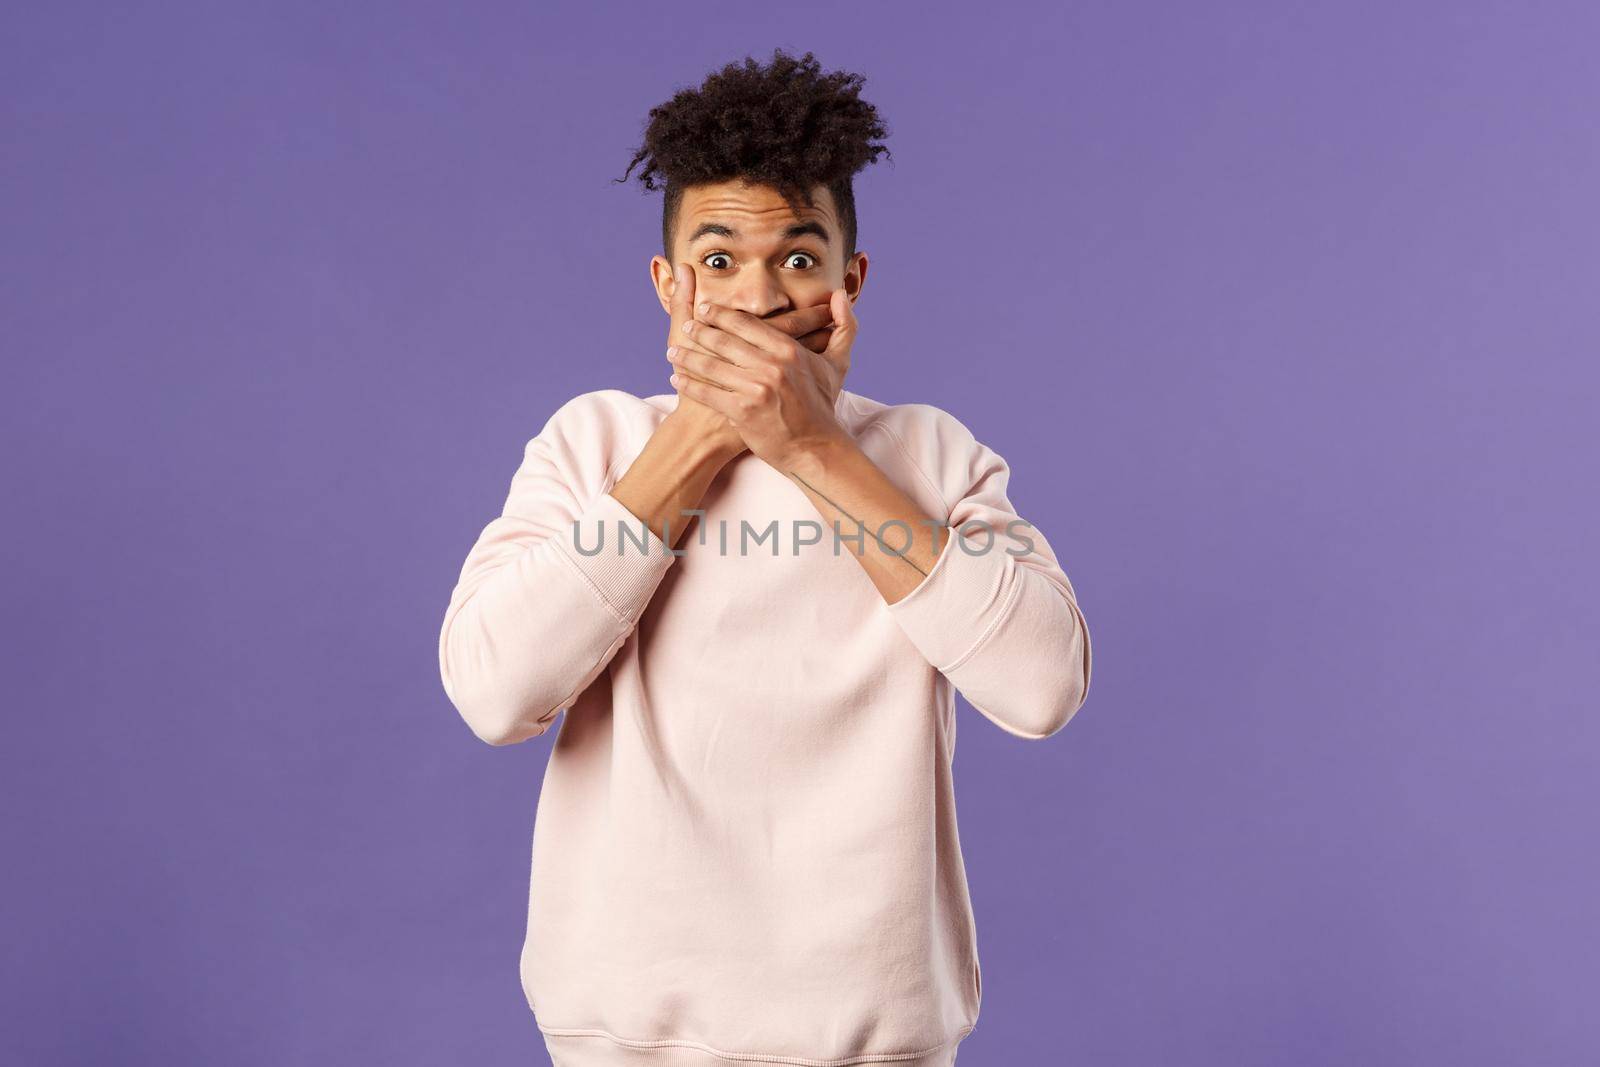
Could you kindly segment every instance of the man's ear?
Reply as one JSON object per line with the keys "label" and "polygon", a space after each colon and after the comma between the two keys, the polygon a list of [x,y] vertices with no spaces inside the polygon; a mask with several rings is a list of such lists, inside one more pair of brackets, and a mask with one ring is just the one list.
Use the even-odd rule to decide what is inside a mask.
{"label": "man's ear", "polygon": [[672,264],[662,256],[656,255],[650,260],[650,269],[652,284],[656,291],[662,308],[670,317],[672,296],[675,287]]}
{"label": "man's ear", "polygon": [[857,251],[852,257],[845,270],[842,285],[852,304],[858,299],[865,282],[868,268],[868,255],[863,251]]}

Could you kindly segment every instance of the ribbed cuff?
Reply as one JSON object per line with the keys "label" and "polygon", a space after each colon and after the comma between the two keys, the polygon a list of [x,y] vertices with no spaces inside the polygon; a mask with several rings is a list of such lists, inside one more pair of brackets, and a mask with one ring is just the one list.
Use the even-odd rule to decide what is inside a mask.
{"label": "ribbed cuff", "polygon": [[1005,551],[1011,539],[997,535],[987,545],[982,538],[965,539],[953,529],[932,569],[912,592],[886,607],[918,649],[935,668],[946,673],[959,667],[980,647],[1005,618],[1022,583],[1013,581],[1007,590],[1006,576],[1014,562]]}
{"label": "ribbed cuff", "polygon": [[966,1025],[954,1038],[934,1049],[901,1053],[865,1053],[843,1058],[806,1057],[725,1051],[699,1041],[668,1037],[649,1040],[626,1040],[597,1027],[578,1029],[545,1029],[541,1027],[552,1061],[565,1067],[846,1067],[953,1067],[958,1045],[974,1028]]}
{"label": "ribbed cuff", "polygon": [[552,539],[575,569],[586,578],[599,598],[627,624],[635,622],[676,557],[658,535],[607,491],[598,495],[566,531]]}

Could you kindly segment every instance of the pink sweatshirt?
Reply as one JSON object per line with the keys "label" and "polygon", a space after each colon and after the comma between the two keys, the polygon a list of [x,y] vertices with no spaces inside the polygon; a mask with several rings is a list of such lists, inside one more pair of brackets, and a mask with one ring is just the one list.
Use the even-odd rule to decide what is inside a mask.
{"label": "pink sweatshirt", "polygon": [[1091,678],[1091,640],[1073,588],[1042,533],[1021,523],[1007,496],[1008,464],[947,412],[926,404],[887,405],[845,390],[835,406],[841,423],[878,466],[932,517],[984,521],[997,536],[950,537],[931,572],[907,597],[887,604],[858,562],[798,486],[748,451],[726,466],[700,503],[705,513],[672,550],[609,493],[678,398],[602,389],[568,400],[527,445],[501,516],[489,522],[466,558],[443,621],[439,649],[443,688],[475,735],[491,744],[513,744],[545,733],[566,708],[542,784],[532,841],[529,911],[520,969],[523,989],[557,1067],[895,1064],[902,1067],[948,1066],[979,1015],[981,972],[953,800],[954,690],[999,728],[1024,739],[1056,733],[1084,702]]}

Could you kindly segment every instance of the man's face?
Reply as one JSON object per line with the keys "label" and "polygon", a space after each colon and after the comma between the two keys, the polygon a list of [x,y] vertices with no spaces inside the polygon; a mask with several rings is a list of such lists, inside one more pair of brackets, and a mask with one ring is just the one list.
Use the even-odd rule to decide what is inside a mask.
{"label": "man's face", "polygon": [[[673,242],[674,259],[692,264],[695,274],[695,296],[765,318],[798,308],[827,303],[831,290],[843,286],[852,301],[857,297],[867,269],[867,255],[859,250],[846,262],[841,228],[830,191],[821,185],[812,190],[813,208],[801,207],[798,217],[774,188],[735,181],[687,187],[680,203]],[[658,255],[651,260],[652,277],[664,309],[670,310],[672,263]]]}

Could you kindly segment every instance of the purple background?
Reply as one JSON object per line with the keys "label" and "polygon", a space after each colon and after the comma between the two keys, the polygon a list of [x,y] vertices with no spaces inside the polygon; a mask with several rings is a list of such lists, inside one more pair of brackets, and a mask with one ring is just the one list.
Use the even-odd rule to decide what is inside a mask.
{"label": "purple background", "polygon": [[985,971],[985,1003],[961,1064],[1568,1064],[1596,1057],[1597,767],[1594,444],[1599,161],[1593,5],[1462,4],[993,6],[954,17],[873,5],[662,5],[561,16],[525,5],[10,6],[0,36],[7,660],[3,1058],[27,1064],[536,1064],[548,1061],[517,984],[529,836],[550,736],[499,751],[476,742],[442,694],[434,644],[452,582],[474,535],[497,513],[525,442],[564,399],[597,387],[666,392],[663,320],[646,281],[660,200],[617,184],[649,107],[723,63],[779,44],[866,75],[896,156],[860,177],[861,243],[872,258],[850,388],[881,400],[946,406],[1013,463],[1013,502],[1050,535],[1079,591],[1098,651],[1090,701],[1067,730],[1040,744],[1010,738],[963,705],[957,759],[961,822]]}

